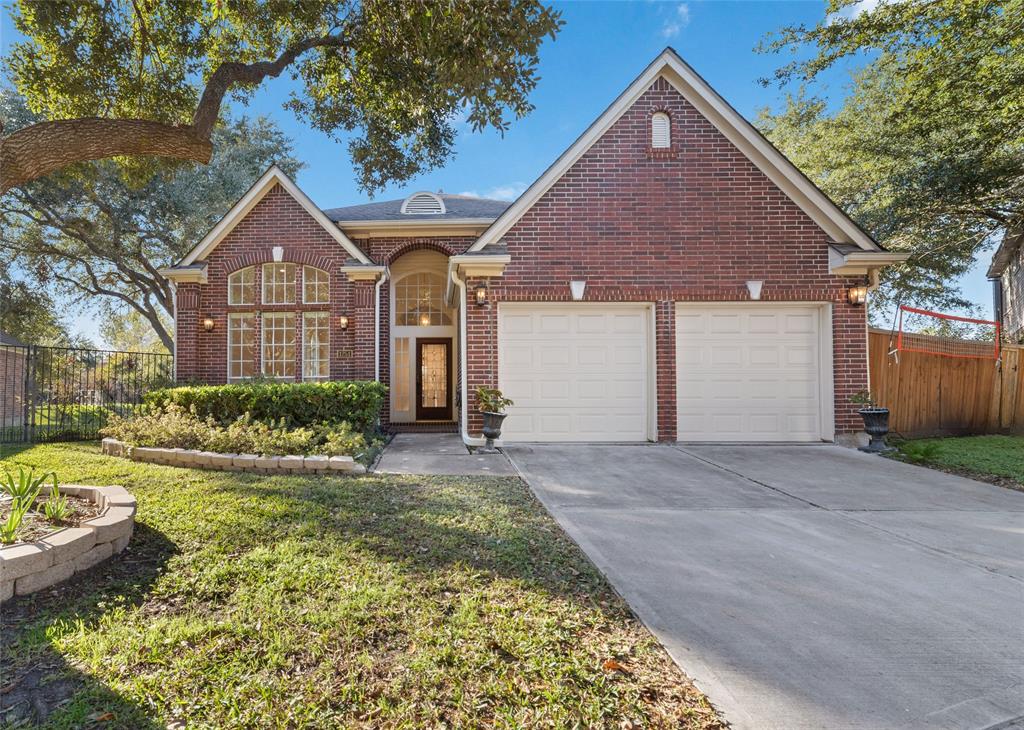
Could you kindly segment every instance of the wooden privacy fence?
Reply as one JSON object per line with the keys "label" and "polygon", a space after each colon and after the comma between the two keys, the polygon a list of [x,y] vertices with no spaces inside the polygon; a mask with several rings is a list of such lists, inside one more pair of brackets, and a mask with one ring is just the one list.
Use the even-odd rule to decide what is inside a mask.
{"label": "wooden privacy fence", "polygon": [[871,392],[878,404],[891,410],[890,428],[894,433],[911,438],[932,436],[1024,432],[1024,347],[1009,345],[1003,347],[999,364],[993,359],[960,358],[915,352],[899,352],[897,357],[888,355],[895,341],[889,331],[871,330],[869,334],[869,351]]}

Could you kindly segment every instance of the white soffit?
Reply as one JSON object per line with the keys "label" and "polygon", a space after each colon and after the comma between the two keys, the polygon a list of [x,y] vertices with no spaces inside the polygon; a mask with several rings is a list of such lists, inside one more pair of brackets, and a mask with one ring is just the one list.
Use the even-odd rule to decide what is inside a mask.
{"label": "white soffit", "polygon": [[667,48],[647,68],[561,156],[485,231],[468,251],[478,251],[490,244],[497,243],[513,226],[604,134],[651,86],[659,77],[663,77],[718,130],[743,153],[835,242],[851,242],[865,250],[880,251],[880,247],[783,155],[717,93],[671,48]]}
{"label": "white soffit", "polygon": [[299,203],[301,207],[315,219],[333,239],[337,241],[352,257],[361,262],[368,264],[372,263],[365,255],[309,198],[277,165],[272,165],[252,186],[246,193],[177,266],[184,266],[206,257],[265,196],[278,183]]}

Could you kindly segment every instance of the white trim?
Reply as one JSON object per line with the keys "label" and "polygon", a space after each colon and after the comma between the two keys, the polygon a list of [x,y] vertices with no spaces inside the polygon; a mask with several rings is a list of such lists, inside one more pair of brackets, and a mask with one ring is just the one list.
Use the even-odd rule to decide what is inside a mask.
{"label": "white trim", "polygon": [[375,354],[375,381],[380,382],[380,320],[381,316],[380,297],[381,287],[389,279],[389,271],[385,268],[381,273],[380,277],[375,284],[375,327],[374,332]]}
{"label": "white trim", "polygon": [[173,322],[172,345],[173,349],[172,356],[172,370],[174,381],[177,384],[178,376],[178,328],[177,291],[176,283],[172,280],[170,285],[172,296],[172,318]]}
{"label": "white trim", "polygon": [[855,251],[844,254],[830,246],[829,251],[829,262],[830,272],[837,275],[851,275],[866,274],[871,271],[890,265],[905,262],[912,254],[908,252],[866,251]]}
{"label": "white trim", "polygon": [[616,100],[481,236],[468,251],[478,251],[491,244],[497,243],[513,226],[603,135],[652,85],[659,77],[663,77],[713,125],[778,186],[818,225],[836,242],[851,242],[868,251],[879,251],[879,246],[701,78],[673,49],[667,47]]}
{"label": "white trim", "polygon": [[[307,264],[303,264],[301,273],[302,283],[302,305],[326,305],[330,304],[330,282],[331,276],[329,271]],[[327,284],[328,290],[326,301],[307,301],[306,296],[306,269],[312,269],[317,272],[327,275]]]}
{"label": "white trim", "polygon": [[172,267],[159,268],[157,272],[173,283],[193,283],[206,284],[208,276],[207,266],[204,263],[202,266],[184,267],[186,268]]}
{"label": "white trim", "polygon": [[[815,308],[818,316],[819,328],[819,436],[822,441],[835,442],[835,428],[834,377],[833,306],[832,302],[810,301],[759,301],[692,301],[675,303],[675,315],[683,308],[710,308],[714,307],[731,308],[741,307]],[[678,347],[677,319],[674,315],[672,325]],[[674,377],[678,383],[679,368],[678,359],[676,359]],[[677,393],[676,414],[677,428],[679,419],[679,402]]]}
{"label": "white trim", "polygon": [[338,269],[343,274],[345,274],[350,282],[361,281],[375,280],[380,276],[387,276],[387,267],[379,265],[356,265],[354,266],[343,266]]}
{"label": "white trim", "polygon": [[226,372],[225,383],[230,383],[248,379],[254,377],[252,376],[243,376],[235,378],[231,377],[231,325],[232,319],[244,317],[253,317],[253,323],[252,332],[253,334],[253,344],[254,354],[258,354],[259,358],[259,366],[254,366],[254,376],[257,370],[262,371],[262,344],[259,352],[256,352],[256,338],[255,336],[257,329],[262,327],[262,321],[259,322],[258,309],[253,311],[237,312],[228,312],[226,320]]}
{"label": "white trim", "polygon": [[249,190],[186,256],[178,266],[188,265],[209,255],[216,247],[274,186],[279,184],[312,217],[323,227],[326,232],[354,258],[363,263],[371,263],[365,255],[312,201],[297,185],[274,164],[254,184]]}

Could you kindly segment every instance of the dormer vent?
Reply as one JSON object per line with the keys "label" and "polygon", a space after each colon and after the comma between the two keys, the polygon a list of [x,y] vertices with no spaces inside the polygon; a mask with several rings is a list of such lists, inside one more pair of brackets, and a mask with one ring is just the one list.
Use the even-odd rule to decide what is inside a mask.
{"label": "dormer vent", "polygon": [[401,214],[414,215],[437,215],[444,214],[446,210],[443,200],[437,195],[430,192],[422,191],[410,195],[403,203],[401,209]]}

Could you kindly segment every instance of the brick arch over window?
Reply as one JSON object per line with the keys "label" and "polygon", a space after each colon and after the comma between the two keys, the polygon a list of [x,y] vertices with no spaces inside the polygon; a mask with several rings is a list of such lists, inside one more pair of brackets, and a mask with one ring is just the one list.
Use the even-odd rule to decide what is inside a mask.
{"label": "brick arch over window", "polygon": [[[274,263],[272,251],[254,251],[222,261],[223,270],[229,274],[246,267],[266,263]],[[292,263],[311,266],[330,271],[330,258],[313,254],[299,249],[291,250],[286,249],[281,263]]]}
{"label": "brick arch over window", "polygon": [[395,248],[388,253],[384,262],[385,265],[390,265],[404,255],[419,250],[431,250],[436,251],[446,256],[452,256],[459,252],[452,244],[434,239],[410,239],[409,241]]}

